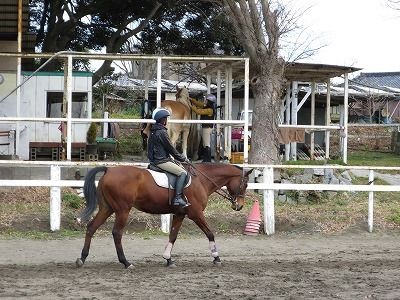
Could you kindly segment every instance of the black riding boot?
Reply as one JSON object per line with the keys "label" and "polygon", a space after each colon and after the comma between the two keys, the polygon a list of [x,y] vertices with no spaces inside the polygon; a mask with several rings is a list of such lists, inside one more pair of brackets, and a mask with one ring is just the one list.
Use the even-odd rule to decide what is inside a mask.
{"label": "black riding boot", "polygon": [[176,193],[175,197],[173,200],[173,205],[186,207],[190,205],[185,199],[183,195],[183,191],[187,175],[184,172],[177,177],[175,189]]}
{"label": "black riding boot", "polygon": [[210,147],[206,146],[204,149],[203,159],[202,162],[211,162],[211,151]]}

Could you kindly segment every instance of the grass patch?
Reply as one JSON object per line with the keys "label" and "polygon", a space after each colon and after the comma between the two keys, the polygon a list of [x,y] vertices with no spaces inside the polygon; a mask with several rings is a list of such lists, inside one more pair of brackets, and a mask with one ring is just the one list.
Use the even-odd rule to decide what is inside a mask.
{"label": "grass patch", "polygon": [[[353,151],[348,153],[348,161],[347,165],[352,166],[400,166],[400,155],[388,152],[364,151]],[[291,165],[315,165],[334,164],[343,165],[343,161],[338,159],[338,160],[318,161],[304,160],[290,161],[284,162],[284,164]]]}
{"label": "grass patch", "polygon": [[391,210],[391,214],[386,218],[390,221],[397,225],[400,225],[400,208],[394,208]]}
{"label": "grass patch", "polygon": [[121,111],[110,114],[110,118],[117,119],[141,119],[140,108],[139,104],[134,106],[128,107],[124,109]]}
{"label": "grass patch", "polygon": [[141,135],[137,132],[134,132],[130,135],[121,135],[119,139],[118,140],[118,154],[123,155],[131,155],[140,154],[143,152],[142,139]]}
{"label": "grass patch", "polygon": [[69,193],[65,193],[63,194],[62,195],[62,201],[69,207],[75,209],[80,209],[83,203],[83,199],[77,195],[75,194]]}
{"label": "grass patch", "polygon": [[7,230],[1,231],[0,235],[0,239],[10,239],[21,238],[37,240],[53,240],[58,239],[73,238],[82,237],[84,233],[83,231],[79,231],[66,229],[62,229],[58,231],[54,232],[47,231],[49,232],[35,230],[27,231],[19,231],[11,229]]}

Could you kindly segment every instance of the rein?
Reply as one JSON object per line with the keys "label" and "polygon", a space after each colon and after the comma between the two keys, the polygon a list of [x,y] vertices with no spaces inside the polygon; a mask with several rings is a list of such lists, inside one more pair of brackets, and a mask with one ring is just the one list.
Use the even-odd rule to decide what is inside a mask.
{"label": "rein", "polygon": [[245,196],[239,194],[244,183],[244,179],[243,181],[244,175],[244,170],[240,176],[241,176],[240,180],[240,184],[237,191],[234,196],[230,195],[227,191],[223,190],[222,189],[216,182],[204,173],[195,167],[192,163],[188,162],[185,162],[188,164],[194,169],[204,176],[204,177],[212,183],[215,184],[213,185],[219,189],[215,191],[215,192],[224,198],[228,200],[233,204],[235,204],[237,203],[236,198],[239,196]]}

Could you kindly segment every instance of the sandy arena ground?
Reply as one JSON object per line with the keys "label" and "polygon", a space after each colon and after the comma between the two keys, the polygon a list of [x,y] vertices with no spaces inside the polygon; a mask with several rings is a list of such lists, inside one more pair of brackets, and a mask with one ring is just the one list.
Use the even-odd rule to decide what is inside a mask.
{"label": "sandy arena ground", "polygon": [[135,264],[133,271],[125,270],[117,260],[112,238],[94,238],[89,256],[84,267],[77,269],[74,263],[80,252],[84,240],[78,239],[42,241],[28,240],[0,240],[0,299],[7,299],[370,299],[400,299],[400,243],[398,234],[388,235],[362,232],[337,236],[305,235],[277,235],[270,237],[261,235],[256,237],[241,236],[217,237],[217,244],[223,264],[219,267],[213,266],[206,239],[198,236],[186,239],[178,239],[173,253],[177,268],[165,268],[161,254],[166,243],[166,237],[160,237],[145,239],[132,236],[124,236],[125,256]]}

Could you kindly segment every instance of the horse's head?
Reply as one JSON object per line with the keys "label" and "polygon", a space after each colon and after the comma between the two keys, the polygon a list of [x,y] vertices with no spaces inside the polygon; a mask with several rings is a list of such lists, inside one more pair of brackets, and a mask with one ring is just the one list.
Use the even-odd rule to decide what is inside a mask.
{"label": "horse's head", "polygon": [[190,107],[190,98],[188,89],[185,87],[178,87],[177,85],[176,101],[180,102]]}
{"label": "horse's head", "polygon": [[231,179],[226,185],[228,191],[230,196],[230,200],[232,204],[232,209],[237,211],[241,210],[244,205],[245,192],[246,192],[249,176],[253,171],[253,169],[246,171],[242,169],[239,169],[241,173],[240,176],[236,176]]}

